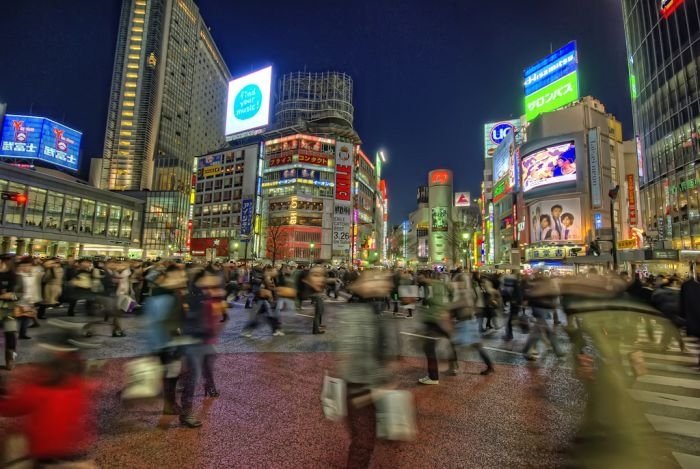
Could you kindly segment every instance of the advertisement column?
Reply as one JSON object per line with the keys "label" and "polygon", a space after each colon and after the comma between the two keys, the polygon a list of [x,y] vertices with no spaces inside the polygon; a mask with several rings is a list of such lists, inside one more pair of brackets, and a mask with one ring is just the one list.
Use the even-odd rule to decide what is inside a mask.
{"label": "advertisement column", "polygon": [[352,193],[354,160],[353,145],[349,143],[337,141],[336,144],[336,160],[335,164],[336,168],[334,204],[332,251],[334,256],[343,257],[349,260],[350,258],[352,208]]}

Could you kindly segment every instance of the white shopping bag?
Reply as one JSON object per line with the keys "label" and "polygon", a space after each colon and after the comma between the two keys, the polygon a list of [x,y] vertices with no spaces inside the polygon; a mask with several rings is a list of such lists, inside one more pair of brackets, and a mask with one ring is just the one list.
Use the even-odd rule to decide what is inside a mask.
{"label": "white shopping bag", "polygon": [[121,393],[122,400],[153,398],[159,396],[162,390],[163,368],[158,358],[154,357],[144,357],[132,360],[125,365],[125,387]]}
{"label": "white shopping bag", "polygon": [[375,402],[376,412],[376,423],[377,437],[383,439],[392,440],[407,441],[412,440],[416,437],[417,431],[415,415],[415,407],[413,397],[409,391],[397,390],[381,392]]}
{"label": "white shopping bag", "polygon": [[324,414],[327,419],[334,421],[338,421],[342,419],[347,415],[346,400],[346,385],[343,379],[330,377],[326,374],[324,377],[323,386],[321,394],[321,400]]}

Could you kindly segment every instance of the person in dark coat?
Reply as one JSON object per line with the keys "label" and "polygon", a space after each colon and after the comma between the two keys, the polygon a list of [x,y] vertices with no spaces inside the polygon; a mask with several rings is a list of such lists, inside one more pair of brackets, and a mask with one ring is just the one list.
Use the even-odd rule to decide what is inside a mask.
{"label": "person in dark coat", "polygon": [[[690,279],[684,282],[681,287],[680,296],[680,314],[684,317],[688,335],[700,338],[700,306],[700,284],[694,271]],[[700,366],[700,355],[699,357],[698,366]]]}

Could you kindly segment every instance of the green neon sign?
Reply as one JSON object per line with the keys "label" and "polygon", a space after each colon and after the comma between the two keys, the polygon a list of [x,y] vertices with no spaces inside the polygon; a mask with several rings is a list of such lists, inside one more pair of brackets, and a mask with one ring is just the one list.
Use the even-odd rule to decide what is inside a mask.
{"label": "green neon sign", "polygon": [[528,121],[532,120],[540,114],[558,109],[570,103],[579,99],[579,95],[578,72],[572,72],[547,86],[525,97],[525,114]]}
{"label": "green neon sign", "polygon": [[497,182],[493,189],[493,191],[492,200],[495,202],[499,200],[500,200],[501,196],[505,194],[506,190],[506,186],[507,178],[503,178]]}
{"label": "green neon sign", "polygon": [[629,77],[629,84],[630,88],[631,96],[633,100],[637,99],[638,95],[636,80],[636,76],[630,72]]}

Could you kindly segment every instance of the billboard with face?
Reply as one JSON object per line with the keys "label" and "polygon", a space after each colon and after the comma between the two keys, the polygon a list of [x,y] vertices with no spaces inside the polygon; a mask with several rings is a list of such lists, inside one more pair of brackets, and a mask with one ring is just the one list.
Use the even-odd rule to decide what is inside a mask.
{"label": "billboard with face", "polygon": [[564,241],[578,242],[583,240],[581,209],[580,200],[576,198],[562,199],[543,201],[532,204],[529,208],[530,218],[530,222],[531,242]]}
{"label": "billboard with face", "polygon": [[549,146],[533,151],[522,157],[522,188],[525,193],[533,189],[569,181],[576,181],[576,175],[577,171],[576,162],[576,148],[573,140],[566,142]]}

